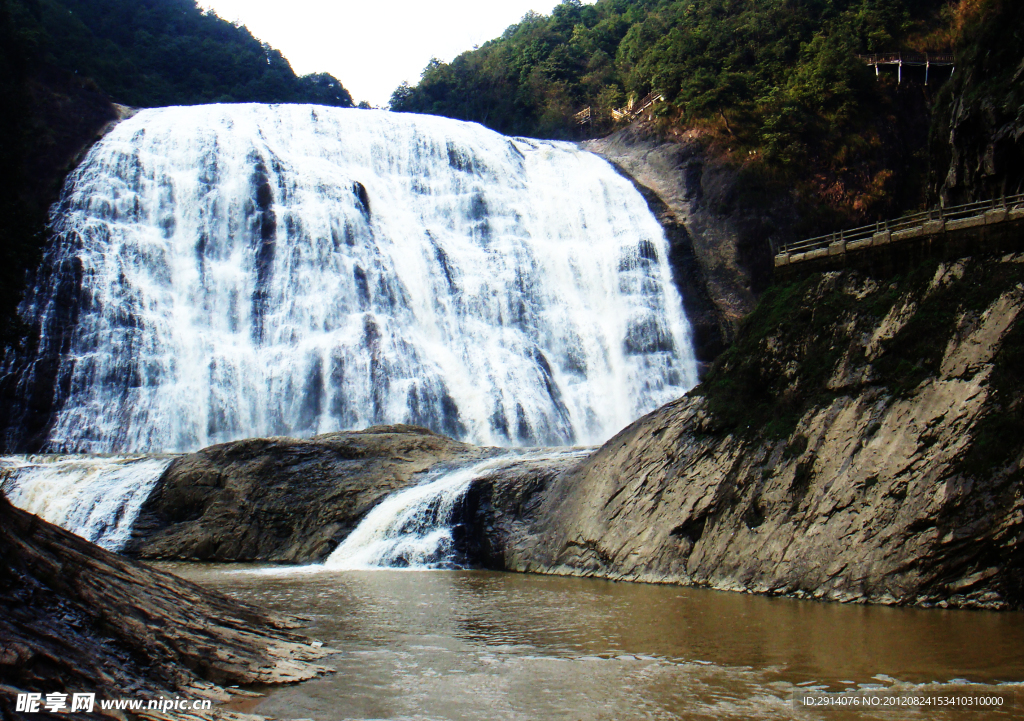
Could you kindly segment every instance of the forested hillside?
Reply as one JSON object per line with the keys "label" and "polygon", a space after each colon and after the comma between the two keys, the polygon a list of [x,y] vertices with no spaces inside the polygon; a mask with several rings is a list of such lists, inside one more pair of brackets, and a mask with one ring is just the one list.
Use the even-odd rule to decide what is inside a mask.
{"label": "forested hillside", "polygon": [[[948,51],[954,43],[959,6],[946,0],[599,0],[592,6],[566,0],[548,16],[530,14],[499,37],[449,63],[431,62],[417,86],[400,86],[393,95],[391,109],[438,114],[476,121],[505,133],[550,137],[579,137],[571,114],[591,105],[598,117],[589,132],[599,135],[615,127],[610,112],[655,90],[666,98],[655,110],[663,132],[695,127],[719,143],[721,150],[759,174],[757,185],[806,186],[804,194],[839,212],[807,226],[866,219],[922,203],[928,164],[925,149],[930,98],[921,83],[895,93],[895,78],[881,78],[856,55],[892,51]],[[965,0],[959,5],[978,5],[977,0]]]}
{"label": "forested hillside", "polygon": [[145,107],[216,102],[307,102],[351,108],[353,100],[338,80],[325,73],[297,77],[281,53],[254,38],[244,26],[235,25],[197,7],[194,0],[3,0],[21,36],[28,39],[39,60],[92,79],[118,103]]}
{"label": "forested hillside", "polygon": [[399,87],[392,100],[393,109],[455,116],[483,123],[503,132],[546,136],[566,131],[566,114],[589,104],[606,113],[654,89],[664,94],[668,103],[664,111],[678,110],[687,120],[718,120],[732,132],[757,141],[776,157],[795,157],[805,152],[799,134],[813,129],[793,126],[850,120],[858,103],[874,96],[869,68],[851,61],[856,54],[905,49],[949,49],[951,11],[946,0],[603,0],[585,6],[578,0],[564,0],[549,17],[530,13],[499,37],[449,63],[431,62],[417,87]]}

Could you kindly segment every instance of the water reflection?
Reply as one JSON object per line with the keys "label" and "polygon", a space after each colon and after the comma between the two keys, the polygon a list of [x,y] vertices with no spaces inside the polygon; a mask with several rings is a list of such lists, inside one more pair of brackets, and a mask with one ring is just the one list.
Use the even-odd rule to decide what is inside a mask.
{"label": "water reflection", "polygon": [[[255,710],[278,718],[349,719],[383,718],[476,719],[651,719],[902,718],[955,719],[1024,718],[1016,685],[994,685],[1024,680],[1024,614],[916,610],[824,604],[675,587],[488,572],[347,572],[280,576],[224,573],[229,568],[166,563],[170,569],[203,584],[275,610],[313,617],[308,633],[345,652],[334,659],[338,674],[294,687],[274,690]],[[999,694],[1002,708],[801,708],[791,702],[794,690],[822,687],[833,691],[879,684],[891,695],[931,696]]]}

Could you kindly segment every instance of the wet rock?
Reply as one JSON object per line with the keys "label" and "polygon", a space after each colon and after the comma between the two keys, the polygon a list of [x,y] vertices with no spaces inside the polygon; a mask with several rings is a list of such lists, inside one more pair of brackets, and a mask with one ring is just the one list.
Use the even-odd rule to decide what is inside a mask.
{"label": "wet rock", "polygon": [[[221,686],[232,684],[288,683],[310,679],[331,669],[313,662],[333,651],[310,646],[310,642],[293,631],[299,621],[266,614],[256,608],[202,588],[170,574],[118,556],[12,506],[4,497],[0,499],[0,685],[12,692],[94,692],[105,698],[122,698],[137,692],[177,692],[223,700],[229,696]],[[0,713],[11,719],[13,695],[0,694]]]}
{"label": "wet rock", "polygon": [[416,481],[413,475],[441,461],[482,458],[493,452],[449,439],[417,426],[377,426],[363,431],[326,434],[307,440],[285,438],[251,439],[218,445],[181,457],[170,465],[141,509],[125,553],[143,558],[216,561],[267,561],[297,563],[317,562],[328,556],[380,499]]}
{"label": "wet rock", "polygon": [[538,541],[530,537],[533,532],[532,528],[545,493],[553,483],[580,464],[580,458],[563,457],[543,460],[523,460],[484,475],[472,483],[456,514],[458,522],[457,551],[470,565],[496,570],[508,570],[515,567],[514,548]]}

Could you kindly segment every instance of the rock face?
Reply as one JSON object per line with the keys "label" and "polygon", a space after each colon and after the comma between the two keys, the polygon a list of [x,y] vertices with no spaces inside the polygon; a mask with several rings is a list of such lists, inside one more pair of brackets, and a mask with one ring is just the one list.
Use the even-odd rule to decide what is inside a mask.
{"label": "rock face", "polygon": [[700,585],[721,589],[857,602],[999,608],[1024,608],[1024,472],[1024,382],[1024,256],[924,265],[898,284],[849,271],[820,274],[769,293],[745,325],[736,346],[723,356],[698,391],[636,421],[576,468],[508,480],[500,495],[482,486],[484,502],[476,504],[494,544],[484,555],[492,565],[514,570]]}
{"label": "rock face", "polygon": [[221,699],[229,697],[219,686],[231,684],[284,683],[306,680],[330,669],[310,662],[327,654],[327,650],[311,648],[309,641],[291,631],[296,621],[268,615],[253,607],[209,591],[174,576],[122,558],[16,508],[0,496],[0,685],[8,688],[0,697],[2,718],[14,718],[12,692],[96,692],[99,696],[119,698],[136,691],[180,691]]}
{"label": "rock face", "polygon": [[1024,192],[1024,4],[1005,1],[982,4],[982,15],[968,28],[957,59],[957,70],[936,112],[936,122],[931,143],[934,160],[933,192],[949,205],[986,199]]}
{"label": "rock face", "polygon": [[364,431],[327,434],[304,440],[283,438],[253,439],[214,446],[179,458],[170,465],[143,506],[124,553],[144,558],[222,561],[270,561],[300,563],[322,561],[380,499],[412,483],[413,475],[441,461],[483,458],[493,452],[455,441],[422,428],[401,425],[373,427]]}
{"label": "rock face", "polygon": [[736,170],[709,155],[700,136],[694,133],[676,140],[665,140],[645,123],[636,123],[607,137],[582,143],[584,148],[607,159],[633,180],[665,228],[670,245],[670,260],[693,330],[698,361],[709,363],[732,341],[741,320],[753,309],[758,294],[768,285],[771,271],[771,243],[793,220],[793,210],[781,197],[771,209],[747,207],[739,195]]}
{"label": "rock face", "polygon": [[578,458],[563,458],[520,461],[480,477],[472,483],[461,504],[455,511],[457,549],[468,564],[494,570],[511,570],[518,567],[513,549],[536,544],[535,527],[542,526],[538,521],[542,501],[556,481],[579,466],[581,462]]}

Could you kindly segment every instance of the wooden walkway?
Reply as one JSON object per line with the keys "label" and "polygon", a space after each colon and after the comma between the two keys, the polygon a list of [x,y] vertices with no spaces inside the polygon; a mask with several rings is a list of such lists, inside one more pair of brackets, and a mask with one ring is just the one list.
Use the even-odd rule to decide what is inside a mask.
{"label": "wooden walkway", "polygon": [[654,91],[650,93],[638,102],[632,103],[623,108],[611,110],[612,117],[616,120],[632,120],[638,117],[655,103],[664,99],[662,93]]}
{"label": "wooden walkway", "polygon": [[799,241],[781,246],[773,261],[776,269],[819,259],[899,243],[903,241],[1011,221],[1024,219],[1024,194],[945,208],[941,207],[892,220]]}
{"label": "wooden walkway", "polygon": [[579,125],[591,124],[593,119],[592,106],[589,106],[573,115],[573,119],[576,124]]}
{"label": "wooden walkway", "polygon": [[[610,110],[613,119],[617,121],[623,120],[632,121],[649,109],[657,102],[664,99],[662,94],[658,92],[652,92],[639,101],[630,104],[623,108]],[[575,113],[572,117],[575,124],[582,125],[592,124],[596,112],[591,105]]]}

